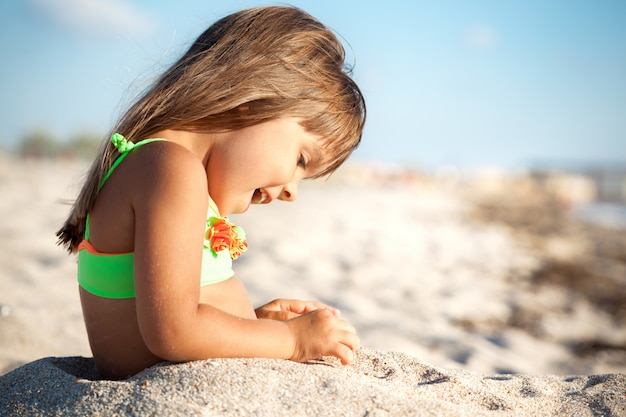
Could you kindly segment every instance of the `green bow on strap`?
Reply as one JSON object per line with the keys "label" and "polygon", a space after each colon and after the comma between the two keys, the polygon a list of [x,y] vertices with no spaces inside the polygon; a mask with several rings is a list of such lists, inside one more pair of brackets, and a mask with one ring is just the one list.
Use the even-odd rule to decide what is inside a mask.
{"label": "green bow on strap", "polygon": [[118,133],[114,133],[111,137],[111,141],[116,148],[117,148],[120,153],[126,153],[133,149],[133,147],[136,145],[132,142],[128,141],[125,137]]}

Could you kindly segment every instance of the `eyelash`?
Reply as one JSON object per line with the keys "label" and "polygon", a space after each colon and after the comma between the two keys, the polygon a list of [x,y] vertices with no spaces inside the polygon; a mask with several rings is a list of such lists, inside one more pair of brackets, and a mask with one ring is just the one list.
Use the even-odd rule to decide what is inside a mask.
{"label": "eyelash", "polygon": [[298,165],[302,167],[304,169],[306,169],[307,162],[304,157],[304,155],[300,155],[298,162]]}

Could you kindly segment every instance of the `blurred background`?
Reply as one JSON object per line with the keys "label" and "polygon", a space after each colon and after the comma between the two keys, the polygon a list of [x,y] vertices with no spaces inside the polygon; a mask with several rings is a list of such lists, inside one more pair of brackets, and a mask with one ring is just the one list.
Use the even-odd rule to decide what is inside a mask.
{"label": "blurred background", "polygon": [[[618,0],[594,1],[419,1],[294,0],[288,3],[303,8],[336,31],[344,42],[354,77],[364,92],[368,107],[368,119],[361,146],[337,180],[403,188],[399,198],[438,188],[472,203],[471,220],[504,228],[543,262],[528,276],[534,285],[541,282],[581,294],[611,322],[604,334],[561,343],[580,357],[604,355],[601,366],[545,368],[555,372],[606,370],[626,362],[626,141],[626,3]],[[242,8],[268,4],[260,1],[70,0],[11,0],[0,3],[0,165],[0,181],[5,193],[19,188],[7,171],[20,165],[37,172],[50,168],[50,160],[70,164],[90,159],[107,131],[138,94],[188,47],[198,34],[218,18]],[[522,302],[509,306],[504,325],[524,330],[534,338],[542,338],[537,326],[544,314],[527,310]],[[470,334],[494,335],[494,329],[457,317],[454,325]],[[4,219],[1,249],[6,251],[20,232]],[[0,298],[0,318],[15,315],[17,302]],[[444,352],[446,356],[463,365],[463,354]],[[508,365],[489,370],[536,370]],[[32,187],[45,187],[24,173]],[[5,201],[4,211],[9,212],[17,205]],[[559,314],[565,314],[570,301],[565,300]],[[429,345],[413,334],[413,343]],[[585,326],[597,319],[587,315]],[[31,165],[15,163],[17,157]],[[568,326],[583,325],[573,320]]]}
{"label": "blurred background", "polygon": [[[335,30],[345,42],[350,66],[368,101],[368,121],[361,146],[354,158],[380,164],[413,168],[425,173],[453,175],[535,172],[543,177],[557,170],[581,175],[590,181],[587,192],[575,190],[577,199],[624,203],[626,146],[626,5],[620,1],[516,2],[482,1],[405,1],[371,2],[293,1]],[[175,2],[139,0],[29,0],[3,2],[0,6],[0,107],[0,147],[6,151],[32,155],[57,153],[89,155],[120,114],[146,86],[186,48],[206,26],[222,16],[237,9],[265,4],[258,1],[213,2],[185,0]],[[584,214],[591,217],[601,210],[604,217],[621,218],[620,207],[595,207]]]}
{"label": "blurred background", "polygon": [[[288,3],[305,9],[335,30],[344,39],[355,77],[365,93],[369,107],[368,122],[358,157],[434,169],[448,165],[462,170],[499,166],[508,170],[561,165],[568,168],[624,163],[626,156],[626,5],[620,0],[551,2],[529,0],[524,2],[476,1],[393,1],[380,2],[294,1]],[[7,150],[17,150],[23,138],[39,133],[65,143],[80,135],[104,135],[122,109],[194,40],[213,20],[241,8],[265,4],[259,1],[47,0],[4,1],[0,6],[1,97],[0,144]]]}

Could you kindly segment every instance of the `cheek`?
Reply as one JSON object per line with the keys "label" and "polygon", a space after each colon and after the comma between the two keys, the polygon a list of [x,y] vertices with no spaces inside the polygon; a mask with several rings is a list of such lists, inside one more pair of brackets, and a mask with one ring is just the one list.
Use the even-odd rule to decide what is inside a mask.
{"label": "cheek", "polygon": [[275,186],[284,185],[289,183],[293,180],[295,172],[295,168],[292,166],[288,166],[284,164],[281,166],[277,166],[275,170],[268,174],[268,178],[269,186]]}
{"label": "cheek", "polygon": [[283,152],[277,152],[272,158],[272,162],[270,169],[273,176],[277,183],[285,184],[292,180],[297,170],[297,162],[299,155],[297,150],[286,150]]}

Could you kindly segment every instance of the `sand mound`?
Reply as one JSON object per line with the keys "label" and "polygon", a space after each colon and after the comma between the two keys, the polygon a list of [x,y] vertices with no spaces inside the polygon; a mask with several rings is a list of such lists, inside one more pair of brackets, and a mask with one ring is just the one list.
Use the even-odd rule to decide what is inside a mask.
{"label": "sand mound", "polygon": [[263,416],[336,415],[359,416],[439,415],[462,416],[513,415],[535,416],[558,415],[594,416],[605,415],[617,416],[626,413],[626,374],[614,374],[570,377],[505,375],[486,376],[470,372],[435,367],[404,354],[382,352],[362,348],[358,352],[355,363],[344,368],[330,357],[313,363],[299,364],[287,361],[264,359],[219,359],[180,364],[164,363],[148,369],[125,381],[98,380],[93,360],[81,357],[45,358],[28,364],[0,377],[0,391],[1,415],[58,416],[162,415],[167,416],[213,415],[234,416],[248,415]]}

